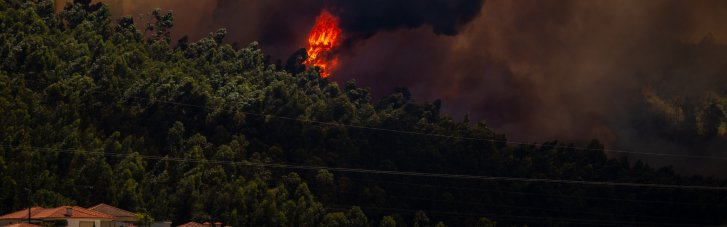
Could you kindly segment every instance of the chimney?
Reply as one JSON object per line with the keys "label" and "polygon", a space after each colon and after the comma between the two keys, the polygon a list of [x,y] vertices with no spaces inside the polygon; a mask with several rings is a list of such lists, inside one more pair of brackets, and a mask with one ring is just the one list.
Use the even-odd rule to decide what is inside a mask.
{"label": "chimney", "polygon": [[209,222],[205,222],[202,224],[206,227],[211,227],[211,223]]}
{"label": "chimney", "polygon": [[68,207],[66,208],[66,212],[65,216],[70,217],[74,214],[73,213],[72,207]]}
{"label": "chimney", "polygon": [[218,221],[219,222],[216,222],[214,223],[215,227],[222,227],[222,223]]}

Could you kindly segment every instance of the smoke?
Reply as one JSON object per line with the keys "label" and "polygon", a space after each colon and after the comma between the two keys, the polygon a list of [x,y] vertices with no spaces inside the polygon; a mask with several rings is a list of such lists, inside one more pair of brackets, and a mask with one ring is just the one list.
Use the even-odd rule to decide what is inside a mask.
{"label": "smoke", "polygon": [[103,2],[110,5],[112,14],[117,17],[128,15],[134,16],[136,22],[142,24],[149,22],[153,18],[148,15],[153,10],[160,7],[163,11],[172,10],[174,15],[174,26],[172,32],[173,41],[187,35],[190,41],[197,40],[220,28],[229,28],[225,40],[226,42],[243,46],[255,41],[260,43],[267,53],[276,58],[285,59],[297,49],[305,46],[305,37],[323,6],[323,0],[298,0],[294,1],[284,0],[93,0],[97,2]]}
{"label": "smoke", "polygon": [[[341,53],[338,70],[331,77],[340,83],[354,78],[360,85],[372,88],[372,94],[379,96],[390,93],[396,86],[407,86],[417,100],[424,101],[443,100],[443,111],[458,118],[468,113],[471,119],[483,121],[499,132],[505,132],[513,141],[540,142],[547,140],[585,141],[596,137],[611,148],[653,152],[727,156],[720,147],[726,139],[720,135],[695,140],[687,131],[690,110],[704,100],[705,92],[727,93],[727,20],[727,2],[704,0],[687,1],[575,0],[488,0],[428,1],[380,0],[369,1],[317,0],[288,1],[284,0],[115,0],[125,3],[123,15],[148,12],[157,7],[175,10],[174,36],[189,35],[192,41],[220,27],[229,28],[227,42],[245,44],[258,40],[267,54],[283,59],[305,44],[305,38],[321,9],[328,8],[341,19],[341,25],[348,40]],[[680,159],[641,155],[655,164],[675,164],[679,170],[706,173],[725,172],[721,162],[711,162],[700,159]]]}
{"label": "smoke", "polygon": [[175,12],[175,27],[173,31],[174,39],[186,35],[195,40],[220,27],[228,28],[228,41],[244,44],[254,41],[259,41],[269,54],[284,59],[291,53],[305,44],[305,37],[321,9],[327,8],[340,18],[341,26],[346,32],[346,45],[368,38],[382,31],[417,28],[425,25],[430,26],[435,34],[456,35],[460,29],[475,18],[479,13],[485,0],[379,0],[369,1],[325,0],[303,0],[299,1],[271,0],[267,1],[259,0],[99,0],[111,5],[117,15],[133,15],[141,18],[155,8],[167,9]]}
{"label": "smoke", "polygon": [[[653,103],[656,97],[672,106],[680,106],[692,100],[698,102],[707,90],[725,94],[727,78],[727,25],[718,23],[727,19],[727,4],[710,1],[582,1],[572,0],[550,1],[516,1],[490,0],[482,7],[478,17],[462,28],[459,34],[451,37],[434,35],[425,28],[390,31],[376,34],[353,49],[341,62],[342,67],[334,77],[342,81],[353,79],[372,88],[374,94],[386,94],[395,86],[408,86],[417,99],[428,101],[441,98],[445,112],[457,116],[469,113],[470,119],[483,120],[498,131],[506,133],[513,141],[536,142],[553,139],[584,142],[591,138],[597,138],[612,148],[639,151],[702,155],[726,155],[719,146],[695,146],[686,141],[689,134],[676,127],[663,128],[658,124],[668,124],[669,117]],[[675,164],[678,170],[714,174],[724,170],[722,162],[699,159],[681,159],[638,155],[656,165]],[[703,142],[708,145],[725,138],[716,138]],[[645,89],[654,90],[649,97]]]}
{"label": "smoke", "polygon": [[484,1],[480,0],[450,0],[446,1],[436,0],[378,0],[364,1],[330,0],[326,6],[341,19],[341,27],[347,32],[348,42],[369,38],[381,31],[391,31],[416,28],[426,25],[430,26],[435,34],[456,35],[461,28],[475,18],[479,13]]}

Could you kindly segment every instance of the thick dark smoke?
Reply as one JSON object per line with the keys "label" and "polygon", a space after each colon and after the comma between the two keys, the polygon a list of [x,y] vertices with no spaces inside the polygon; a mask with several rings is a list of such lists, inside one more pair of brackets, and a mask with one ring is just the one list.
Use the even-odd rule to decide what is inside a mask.
{"label": "thick dark smoke", "polygon": [[[664,129],[657,127],[664,112],[647,100],[644,91],[652,89],[658,98],[675,105],[682,100],[697,100],[708,91],[724,94],[727,80],[727,25],[716,22],[727,20],[727,4],[710,1],[663,1],[653,2],[615,1],[505,1],[491,0],[483,7],[479,17],[463,28],[461,33],[452,37],[433,35],[425,29],[403,30],[379,33],[356,47],[340,64],[344,67],[335,75],[341,80],[354,79],[373,88],[375,94],[387,93],[397,84],[410,87],[415,97],[425,100],[441,98],[447,112],[459,116],[469,112],[471,118],[483,120],[518,141],[540,141],[551,139],[584,141],[590,138],[598,138],[613,148],[642,151],[702,155],[727,155],[719,146],[695,146],[683,141],[686,135],[665,136]],[[717,173],[724,169],[721,161],[707,162],[703,159],[679,159],[641,155],[656,164],[674,164],[682,171]]]}
{"label": "thick dark smoke", "polygon": [[341,0],[332,0],[327,2],[326,7],[340,18],[340,25],[345,32],[348,40],[353,41],[368,38],[382,31],[393,31],[401,29],[409,29],[429,25],[435,34],[456,35],[462,27],[471,21],[478,15],[483,4],[484,0],[380,0],[359,1]]}
{"label": "thick dark smoke", "polygon": [[[727,95],[727,16],[727,2],[707,0],[684,1],[678,0],[648,1],[616,0],[541,0],[429,1],[377,0],[373,1],[317,0],[290,1],[286,0],[116,0],[125,3],[123,13],[135,15],[158,7],[175,10],[175,36],[188,35],[194,40],[220,27],[226,27],[230,32],[226,42],[244,44],[258,40],[266,52],[283,59],[305,44],[305,39],[319,11],[326,7],[339,16],[350,45],[344,46],[338,70],[331,77],[340,83],[355,78],[361,86],[370,87],[377,96],[388,94],[397,86],[407,86],[417,100],[424,101],[442,99],[444,111],[458,118],[469,112],[470,119],[481,120],[516,141],[537,142],[553,139],[580,141],[598,138],[612,148],[654,152],[727,156],[722,148],[726,137],[717,133],[695,139],[682,132],[690,120],[680,115],[688,105],[698,106],[707,92]],[[724,172],[723,162],[650,156],[640,156],[656,164],[675,164],[678,170],[706,173]]]}
{"label": "thick dark smoke", "polygon": [[[306,37],[316,17],[323,7],[323,0],[172,0],[95,0],[111,5],[113,16],[132,15],[137,23],[147,23],[151,18],[148,14],[155,9],[170,10],[174,11],[174,27],[172,31],[173,41],[187,35],[190,41],[197,40],[220,28],[227,28],[228,33],[225,41],[243,46],[255,41],[259,42],[266,52],[276,58],[285,59],[292,53],[305,45]],[[59,2],[72,0],[55,0]]]}

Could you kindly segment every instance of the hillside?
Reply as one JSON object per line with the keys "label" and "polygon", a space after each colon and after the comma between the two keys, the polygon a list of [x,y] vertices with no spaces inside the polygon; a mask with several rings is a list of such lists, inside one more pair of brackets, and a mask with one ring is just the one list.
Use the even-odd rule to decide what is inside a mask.
{"label": "hillside", "polygon": [[[723,224],[727,219],[727,180],[677,174],[669,167],[656,169],[625,157],[608,158],[598,140],[580,145],[553,141],[540,144],[516,144],[481,123],[455,120],[440,113],[441,102],[426,103],[413,101],[405,87],[376,101],[353,81],[340,86],[301,64],[306,54],[299,52],[284,64],[272,64],[255,42],[239,49],[224,42],[226,29],[219,29],[201,40],[172,42],[169,34],[175,15],[161,11],[153,11],[154,22],[144,29],[135,26],[134,18],[111,19],[108,7],[79,0],[55,14],[53,0],[0,0],[0,182],[0,214],[28,207],[28,196],[38,206],[78,205],[84,207],[102,202],[152,215],[155,220],[172,220],[176,225],[191,220],[221,220],[234,226],[434,226],[440,222],[452,226],[498,225],[611,225]],[[724,135],[724,126],[713,129],[701,127],[703,134]]]}

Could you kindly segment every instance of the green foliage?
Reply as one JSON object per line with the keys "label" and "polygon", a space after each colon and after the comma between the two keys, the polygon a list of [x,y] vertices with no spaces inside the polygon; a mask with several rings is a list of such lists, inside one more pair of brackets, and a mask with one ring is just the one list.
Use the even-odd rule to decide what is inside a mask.
{"label": "green foliage", "polygon": [[346,215],[349,220],[350,221],[349,226],[356,227],[364,227],[369,226],[368,219],[366,215],[360,207],[354,206],[348,211]]}
{"label": "green foliage", "polygon": [[488,219],[489,218],[481,217],[477,222],[476,226],[479,227],[496,227],[497,225],[497,223]]}
{"label": "green foliage", "polygon": [[431,222],[430,220],[423,211],[419,210],[420,211],[417,211],[414,218],[414,222],[413,226],[416,227],[429,227]]}
{"label": "green foliage", "polygon": [[[508,144],[504,135],[494,133],[484,123],[458,122],[440,112],[441,102],[417,103],[404,87],[374,103],[368,91],[349,81],[342,88],[302,64],[306,57],[304,49],[293,54],[285,66],[270,64],[256,42],[237,50],[223,42],[228,30],[221,29],[193,43],[186,39],[170,48],[170,29],[174,26],[172,13],[155,10],[146,35],[139,31],[132,17],[124,17],[113,23],[106,6],[86,0],[69,3],[56,15],[48,0],[28,1],[0,0],[0,117],[0,205],[0,214],[27,208],[29,195],[36,206],[71,205],[89,206],[102,202],[144,213],[146,217],[177,222],[218,220],[233,226],[370,226],[401,226],[411,223],[416,227],[444,223],[454,226],[495,225],[488,220],[450,214],[491,214],[574,218],[615,219],[626,221],[664,221],[656,217],[665,215],[710,223],[721,223],[726,210],[724,194],[693,191],[643,190],[605,186],[601,187],[517,182],[473,181],[338,172],[334,169],[294,170],[239,164],[248,162],[475,175],[601,181],[723,186],[727,182],[713,178],[679,176],[668,168],[657,169],[626,159],[609,159],[603,152],[603,145],[595,140],[587,145],[589,149],[575,149],[575,145],[554,141],[538,146]],[[697,109],[701,135],[718,137],[724,133],[724,102],[715,102]],[[484,139],[470,140],[392,132],[396,130]],[[492,219],[504,225],[529,223],[525,221]],[[377,131],[342,125],[357,125],[387,130]],[[662,205],[654,200],[681,205]],[[429,216],[416,210],[432,211]],[[653,203],[633,203],[644,199]]]}
{"label": "green foliage", "polygon": [[171,39],[171,29],[174,25],[173,20],[173,15],[171,10],[166,13],[162,15],[161,9],[157,8],[151,14],[155,20],[155,23],[146,23],[146,30],[153,32],[150,42],[156,41],[160,41],[164,42],[168,44]]}
{"label": "green foliage", "polygon": [[397,225],[396,221],[393,217],[389,216],[384,216],[381,221],[379,226],[382,227],[396,227]]}
{"label": "green foliage", "polygon": [[135,216],[136,219],[139,220],[139,224],[144,227],[150,227],[154,222],[154,218],[152,217],[147,213],[136,213]]}

